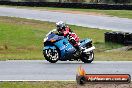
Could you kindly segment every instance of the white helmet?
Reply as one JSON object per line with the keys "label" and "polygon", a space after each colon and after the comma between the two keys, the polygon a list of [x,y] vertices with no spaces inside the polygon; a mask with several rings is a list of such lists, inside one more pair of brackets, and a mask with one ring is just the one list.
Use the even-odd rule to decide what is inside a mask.
{"label": "white helmet", "polygon": [[66,27],[65,23],[62,21],[60,21],[56,23],[57,31],[60,31]]}

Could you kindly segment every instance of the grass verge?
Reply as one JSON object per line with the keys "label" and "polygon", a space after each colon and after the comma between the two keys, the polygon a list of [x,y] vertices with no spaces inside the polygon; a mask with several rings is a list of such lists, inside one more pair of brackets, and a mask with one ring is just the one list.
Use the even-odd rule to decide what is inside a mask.
{"label": "grass verge", "polygon": [[[0,17],[0,60],[40,60],[44,59],[43,56],[42,52],[43,44],[43,39],[46,33],[47,33],[54,28],[55,28],[55,23],[38,21],[34,20],[30,20],[18,18],[6,17]],[[104,52],[105,50],[109,50],[117,48],[122,47],[122,45],[109,43],[104,43],[104,32],[106,32],[109,30],[101,30],[93,28],[82,27],[73,25],[70,25],[71,29],[73,29],[74,32],[78,34],[78,35],[81,39],[85,38],[89,38],[93,39],[93,44],[94,44],[96,48],[95,53],[95,60],[132,60],[132,51],[128,51],[110,52]]]}
{"label": "grass verge", "polygon": [[23,8],[32,9],[41,10],[45,10],[56,11],[67,12],[72,13],[70,12],[75,13],[73,12],[78,13],[82,13],[83,15],[84,12],[89,14],[96,15],[102,15],[115,16],[123,18],[128,18],[132,19],[132,10],[105,10],[91,9],[84,9],[70,8],[63,8],[49,7],[33,7],[19,6],[7,6],[3,5],[6,7],[12,7]]}
{"label": "grass verge", "polygon": [[0,88],[76,88],[76,83],[74,82],[59,82],[55,81],[57,82],[1,82],[0,84]]}
{"label": "grass verge", "polygon": [[120,84],[122,83],[118,84],[114,84],[110,83],[111,84],[104,83],[106,84],[100,83],[102,84],[98,84],[90,83],[92,84],[88,83],[90,84],[80,85],[76,84],[76,82],[59,82],[55,81],[57,82],[1,82],[0,84],[0,88],[131,88],[132,87],[132,83],[128,84]]}

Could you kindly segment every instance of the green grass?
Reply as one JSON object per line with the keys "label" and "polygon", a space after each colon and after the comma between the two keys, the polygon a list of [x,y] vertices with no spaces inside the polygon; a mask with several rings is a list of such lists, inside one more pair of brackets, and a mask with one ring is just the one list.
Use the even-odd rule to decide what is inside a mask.
{"label": "green grass", "polygon": [[68,88],[68,87],[72,88],[76,88],[76,83],[74,82],[1,82],[0,84],[0,88]]}
{"label": "green grass", "polygon": [[96,83],[98,84],[94,83],[90,83],[82,85],[78,85],[75,81],[71,82],[55,81],[53,82],[49,81],[51,82],[45,81],[47,82],[0,82],[0,88],[106,88],[104,87],[108,88],[106,87],[111,86],[111,88],[131,88],[132,84],[132,83],[127,84],[115,83],[100,83],[102,84]]}
{"label": "green grass", "polygon": [[[44,59],[42,52],[43,44],[43,39],[46,33],[47,33],[54,28],[55,28],[55,23],[38,21],[18,18],[4,17],[0,17],[0,60],[40,60]],[[104,43],[104,33],[111,30],[101,30],[93,28],[82,27],[78,26],[70,25],[71,29],[76,33],[77,33],[80,38],[82,39],[86,38],[90,38],[93,39],[93,44],[94,44],[96,48],[95,53],[95,60],[132,60],[132,51],[124,52],[122,55],[121,53],[123,52],[104,52],[104,51],[113,49],[117,48],[122,47],[122,45],[109,43]]]}
{"label": "green grass", "polygon": [[75,11],[79,11],[81,13],[82,12],[91,13],[95,15],[97,14],[102,15],[116,16],[118,17],[125,18],[130,18],[131,20],[132,16],[132,10],[105,10],[91,9],[84,9],[70,8],[62,8],[48,7],[32,7],[18,6],[12,6],[10,7],[24,8],[32,9],[43,10],[52,10],[65,11],[70,11],[74,12]]}
{"label": "green grass", "polygon": [[47,24],[51,24],[47,22],[42,23],[44,22],[34,21],[33,23],[30,19],[30,21],[22,19],[12,18],[4,17],[0,17],[0,58],[1,60],[16,59],[43,59],[42,55],[43,39],[44,35],[51,29],[54,28],[50,25],[49,29],[47,26]]}
{"label": "green grass", "polygon": [[112,52],[100,52],[96,53],[96,58],[97,58],[102,61],[106,60],[109,61],[118,61],[116,60],[121,61],[132,61],[132,51],[114,51]]}

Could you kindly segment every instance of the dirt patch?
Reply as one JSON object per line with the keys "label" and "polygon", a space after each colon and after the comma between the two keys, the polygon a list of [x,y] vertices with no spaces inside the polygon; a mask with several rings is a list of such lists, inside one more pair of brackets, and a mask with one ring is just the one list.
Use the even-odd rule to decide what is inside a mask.
{"label": "dirt patch", "polygon": [[[100,16],[109,16],[107,15],[102,13],[94,12],[88,12],[78,11],[74,11],[70,10],[72,11],[68,10],[67,11],[65,10],[45,10],[46,11],[59,12],[66,13],[79,14],[91,15]],[[40,10],[43,11],[44,11],[44,10]]]}
{"label": "dirt patch", "polygon": [[27,47],[27,50],[36,50],[38,48],[35,46],[31,46]]}
{"label": "dirt patch", "polygon": [[108,50],[104,52],[108,52],[119,51],[127,51],[132,50],[132,46],[126,46],[121,48],[109,50]]}
{"label": "dirt patch", "polygon": [[32,46],[24,47],[20,46],[22,47],[18,47],[15,49],[20,50],[36,50],[38,48],[36,46]]}
{"label": "dirt patch", "polygon": [[4,50],[5,49],[4,46],[0,46],[0,50]]}
{"label": "dirt patch", "polygon": [[0,46],[0,50],[7,50],[8,48],[8,46],[6,45],[2,45],[4,46]]}
{"label": "dirt patch", "polygon": [[80,86],[82,85],[77,85],[77,88],[132,88],[132,83],[128,84],[87,84]]}
{"label": "dirt patch", "polygon": [[34,20],[34,22],[30,20],[25,20],[22,18],[17,18],[14,20],[13,18],[7,17],[0,17],[0,22],[13,23],[23,25],[36,25],[37,23],[36,24],[37,20],[36,22]]}
{"label": "dirt patch", "polygon": [[[55,25],[54,23],[45,22],[37,20],[30,20],[22,18],[8,17],[3,16],[1,17],[0,18],[0,22],[3,23],[7,23],[16,25],[20,25],[32,27],[37,29],[38,30],[44,31],[44,29],[52,29],[56,26]],[[50,25],[50,26],[47,25],[51,24]],[[45,27],[45,25],[46,25],[46,26]]]}

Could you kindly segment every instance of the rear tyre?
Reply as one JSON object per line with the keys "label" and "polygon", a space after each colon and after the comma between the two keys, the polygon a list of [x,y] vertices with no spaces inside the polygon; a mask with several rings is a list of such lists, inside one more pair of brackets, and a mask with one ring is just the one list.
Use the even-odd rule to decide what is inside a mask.
{"label": "rear tyre", "polygon": [[59,53],[57,49],[49,49],[51,48],[44,50],[43,53],[46,60],[52,63],[56,63],[59,59]]}
{"label": "rear tyre", "polygon": [[91,63],[94,59],[94,52],[92,51],[91,50],[88,54],[84,53],[82,53],[81,58],[82,62],[87,63]]}

